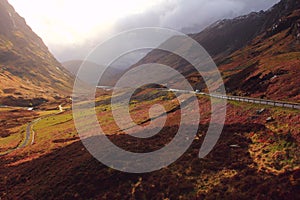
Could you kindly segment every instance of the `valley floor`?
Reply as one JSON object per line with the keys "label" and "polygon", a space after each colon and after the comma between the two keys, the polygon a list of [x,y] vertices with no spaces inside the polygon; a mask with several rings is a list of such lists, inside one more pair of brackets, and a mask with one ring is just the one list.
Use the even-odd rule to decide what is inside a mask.
{"label": "valley floor", "polygon": [[[190,148],[174,163],[169,166],[155,172],[142,174],[131,174],[117,171],[103,165],[90,155],[81,142],[78,136],[74,125],[72,111],[65,105],[65,111],[61,113],[54,111],[27,111],[16,109],[1,109],[1,116],[6,122],[7,136],[2,135],[1,144],[1,152],[18,146],[23,139],[24,127],[33,120],[40,118],[31,128],[35,135],[34,143],[13,151],[0,157],[1,166],[0,173],[0,193],[1,199],[146,199],[299,199],[300,175],[300,111],[287,108],[279,108],[266,105],[257,105],[245,102],[229,101],[227,107],[227,117],[222,134],[216,146],[205,158],[199,159],[198,154],[210,120],[210,101],[207,97],[199,96],[201,120],[199,124],[198,133]],[[149,90],[136,94],[130,105],[130,109],[133,120],[138,124],[147,125],[149,120],[148,109],[154,104],[163,104],[168,114],[165,126],[158,135],[142,141],[122,134],[112,117],[110,102],[110,93],[104,92],[97,100],[96,109],[99,122],[111,141],[124,149],[135,152],[149,152],[159,149],[172,140],[178,129],[178,123],[180,119],[180,109],[174,95],[170,92]],[[85,111],[87,117],[92,114],[89,111]],[[10,119],[11,114],[15,116],[14,120]],[[187,131],[190,124],[185,124]]]}

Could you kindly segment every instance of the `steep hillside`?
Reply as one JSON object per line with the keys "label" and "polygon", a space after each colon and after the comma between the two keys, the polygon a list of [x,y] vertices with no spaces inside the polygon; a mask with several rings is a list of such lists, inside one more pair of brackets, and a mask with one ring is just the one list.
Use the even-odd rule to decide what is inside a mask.
{"label": "steep hillside", "polygon": [[[292,0],[283,0],[267,11],[262,11],[257,13],[253,13],[233,19],[220,20],[199,33],[190,35],[198,42],[210,53],[219,67],[225,81],[227,92],[240,95],[251,96],[281,100],[300,101],[300,90],[296,78],[300,76],[299,50],[300,28],[299,14],[300,2]],[[185,75],[190,81],[195,88],[204,90],[205,86],[201,78],[189,63],[175,55],[159,50],[154,50],[132,67],[146,63],[155,62],[171,66]]]}
{"label": "steep hillside", "polygon": [[17,105],[23,106],[36,105],[48,100],[65,96],[69,94],[72,88],[73,78],[60,64],[53,56],[43,42],[31,29],[26,23],[24,19],[17,14],[12,6],[5,0],[0,0],[0,83],[0,104]]}
{"label": "steep hillside", "polygon": [[291,0],[283,0],[277,4],[267,11],[253,12],[247,15],[238,17],[234,19],[226,19],[218,21],[213,24],[200,33],[191,35],[194,39],[198,41],[212,56],[216,57],[220,57],[225,56],[232,53],[237,50],[245,46],[250,42],[256,37],[260,35],[265,33],[268,29],[276,24],[281,18],[285,17],[298,8],[299,8],[299,1]]}
{"label": "steep hillside", "polygon": [[220,66],[220,70],[222,71],[226,86],[228,92],[240,95],[277,99],[281,100],[300,101],[300,89],[299,85],[300,69],[300,8],[287,15],[287,16],[282,17],[262,34],[257,37],[248,45],[242,49],[237,51],[225,58]]}

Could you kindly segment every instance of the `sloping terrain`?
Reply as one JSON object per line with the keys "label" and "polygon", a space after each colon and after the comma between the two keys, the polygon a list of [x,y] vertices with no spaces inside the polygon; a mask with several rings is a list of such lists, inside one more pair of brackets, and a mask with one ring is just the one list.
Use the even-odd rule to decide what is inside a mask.
{"label": "sloping terrain", "polygon": [[[129,109],[133,121],[146,127],[144,131],[150,131],[148,125],[150,121],[149,109],[154,105],[163,105],[167,113],[165,126],[157,135],[146,139],[138,139],[125,134],[117,125],[112,115],[111,92],[99,89],[96,95],[95,109],[80,110],[83,115],[82,122],[90,132],[90,117],[96,110],[98,121],[110,140],[123,149],[136,153],[149,152],[162,148],[174,138],[180,124],[182,109],[190,109],[191,113],[200,112],[201,117],[197,133],[191,146],[177,161],[169,166],[155,172],[140,174],[130,174],[114,170],[97,161],[84,147],[75,128],[70,98],[58,99],[70,88],[68,75],[48,52],[40,40],[33,35],[28,35],[28,27],[23,24],[27,39],[23,41],[26,45],[21,48],[12,33],[15,28],[14,23],[9,16],[14,15],[18,20],[17,14],[9,14],[5,10],[13,11],[6,1],[0,0],[1,4],[8,7],[0,12],[0,27],[4,26],[0,36],[7,46],[1,45],[1,60],[3,67],[0,82],[3,86],[2,101],[12,98],[11,102],[25,102],[24,106],[36,104],[31,99],[43,101],[56,96],[57,101],[44,104],[31,111],[20,108],[1,107],[0,127],[5,131],[0,134],[1,152],[16,147],[24,138],[24,134],[30,122],[34,122],[29,131],[33,142],[22,148],[0,157],[0,199],[128,199],[132,200],[153,199],[300,199],[299,191],[300,185],[300,110],[240,102],[228,101],[224,129],[216,146],[205,158],[199,159],[198,154],[211,118],[211,100],[206,96],[199,95],[197,100],[201,111],[191,109],[189,100],[181,109],[173,92],[145,87],[136,91],[130,102]],[[232,20],[219,22],[193,37],[203,43],[217,62],[226,84],[227,91],[234,94],[293,101],[299,101],[299,31],[299,1],[284,0],[268,11],[249,15]],[[152,62],[166,64],[182,72],[191,82],[195,88],[205,90],[202,80],[189,63],[176,56],[162,51],[154,50],[137,64]],[[189,131],[194,124],[190,120],[183,125],[185,131]],[[140,133],[135,126],[127,128],[130,133]],[[161,116],[152,119],[154,124],[159,124],[161,120]],[[63,112],[58,112],[57,105],[63,105]],[[27,48],[26,44],[31,44],[33,48]],[[217,40],[215,44],[208,40]],[[18,96],[21,101],[14,101]],[[117,104],[114,109],[121,109]],[[82,104],[89,103],[87,99]],[[7,34],[3,30],[10,30]],[[229,41],[219,39],[223,37]],[[48,55],[48,59],[41,58]],[[118,98],[122,99],[122,92]],[[213,103],[218,104],[218,99]],[[65,72],[66,78],[62,78]]]}
{"label": "sloping terrain", "polygon": [[249,45],[242,49],[237,51],[224,59],[222,64],[220,64],[220,69],[225,80],[227,91],[239,95],[252,96],[257,97],[300,102],[300,94],[299,79],[296,77],[300,77],[300,8],[292,12],[288,15],[281,18],[270,28],[264,33],[254,39]]}
{"label": "sloping terrain", "polygon": [[208,27],[203,31],[197,34],[190,35],[196,40],[215,58],[223,57],[232,53],[244,47],[248,44],[255,38],[260,35],[266,33],[268,29],[272,27],[280,21],[280,19],[287,16],[299,8],[299,1],[291,0],[282,0],[267,11],[253,12],[247,15],[238,17],[233,19],[226,19],[218,21]]}
{"label": "sloping terrain", "polygon": [[46,101],[65,96],[70,94],[73,82],[73,78],[68,71],[64,69],[61,65],[53,56],[43,42],[31,29],[26,23],[24,19],[17,14],[11,5],[5,0],[0,0],[0,104],[26,106],[38,105]]}
{"label": "sloping terrain", "polygon": [[25,129],[26,124],[30,122],[35,118],[37,117],[37,113],[19,108],[10,107],[8,108],[0,108],[1,115],[0,116],[0,125],[1,129],[0,134],[0,154],[7,151],[8,150],[16,147],[23,141]]}
{"label": "sloping terrain", "polygon": [[[300,98],[300,90],[297,78],[300,72],[299,54],[300,42],[300,15],[299,11],[300,7],[300,2],[291,0],[283,0],[267,11],[262,11],[258,13],[252,13],[248,15],[229,20],[222,20],[215,23],[200,33],[191,35],[190,36],[200,43],[209,53],[218,65],[224,79],[227,92],[232,94],[257,97],[299,102]],[[159,50],[154,50],[132,67],[147,63],[161,63],[170,66],[179,71],[188,78],[195,89],[205,90],[204,82],[200,76],[189,63],[173,54]]]}
{"label": "sloping terrain", "polygon": [[[218,199],[295,199],[299,198],[300,173],[299,168],[300,161],[299,148],[299,111],[275,108],[268,106],[254,106],[248,103],[229,102],[227,109],[228,110],[224,130],[218,143],[210,154],[203,159],[198,159],[198,153],[210,119],[209,100],[199,96],[200,113],[202,117],[199,127],[198,134],[188,151],[173,164],[156,172],[141,174],[130,174],[121,172],[108,168],[93,158],[87,151],[79,140],[72,119],[72,113],[68,111],[57,115],[44,118],[35,124],[33,128],[36,134],[35,144],[27,146],[1,158],[0,181],[0,196],[4,199],[117,199]],[[136,139],[120,133],[112,118],[109,97],[109,93],[102,93],[97,100],[97,116],[102,127],[113,142],[124,149],[134,152],[148,152],[161,148],[172,139],[178,128],[180,117],[180,110],[173,109],[177,104],[170,92],[153,91],[148,89],[137,94],[130,107],[132,118],[138,123],[145,121],[149,118],[147,110],[150,106],[156,104],[163,104],[168,112],[167,121],[160,133],[148,139]],[[266,121],[267,117],[272,117],[273,121]],[[87,115],[87,120],[91,113],[84,111]],[[187,131],[190,125],[184,124]],[[263,112],[256,111],[263,108]]]}

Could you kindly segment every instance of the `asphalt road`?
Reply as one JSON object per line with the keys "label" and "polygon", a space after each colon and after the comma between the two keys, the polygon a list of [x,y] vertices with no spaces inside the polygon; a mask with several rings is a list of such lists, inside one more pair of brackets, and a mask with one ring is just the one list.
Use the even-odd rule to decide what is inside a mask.
{"label": "asphalt road", "polygon": [[[23,148],[28,145],[31,144],[31,145],[34,144],[35,140],[35,135],[34,131],[32,131],[33,133],[32,138],[30,143],[30,139],[31,133],[32,128],[36,123],[42,119],[43,118],[38,118],[33,121],[27,124],[25,136],[24,142],[23,140],[22,143],[13,149],[7,150],[9,151],[1,152],[0,151],[0,156],[3,155],[5,155],[14,151],[18,149]],[[60,111],[57,113],[48,115],[43,117],[44,118],[56,115],[61,113],[65,111],[63,109],[60,105]]]}
{"label": "asphalt road", "polygon": [[[234,101],[246,102],[255,104],[268,105],[278,107],[288,108],[295,109],[300,109],[300,105],[299,103],[295,103],[279,101],[268,100],[264,99],[252,98],[236,96],[232,96],[215,94],[207,94],[207,93],[191,91],[174,89],[168,89],[165,91],[169,91],[181,93],[191,93],[198,94],[211,97],[214,98],[224,99]],[[0,153],[0,155],[3,155],[11,152],[17,149],[22,148],[28,145],[30,139],[32,126],[40,120],[42,118],[38,118],[27,125],[26,130],[25,139],[22,144],[17,147],[16,148],[3,153]],[[31,144],[33,144],[35,138],[34,133],[33,131],[33,135],[32,139]],[[60,105],[60,109],[59,113],[53,114],[55,115],[60,113],[64,111],[62,109]],[[8,107],[6,106],[0,106],[1,107]]]}
{"label": "asphalt road", "polygon": [[[34,124],[41,120],[41,118],[37,118],[39,119],[36,119],[27,125],[26,130],[25,139],[23,143],[19,146],[18,145],[17,150],[18,148],[22,148],[28,145],[29,143],[30,138],[31,134],[31,130]],[[33,135],[31,143],[32,145],[34,142],[34,137],[35,139],[34,135]]]}
{"label": "asphalt road", "polygon": [[174,89],[170,89],[165,91],[169,91],[181,93],[191,93],[198,94],[206,96],[211,96],[209,97],[216,98],[229,100],[236,101],[245,102],[257,104],[268,105],[278,107],[289,108],[296,109],[300,109],[300,105],[299,103],[295,103],[280,101],[269,100],[263,99],[253,98],[236,96],[232,96],[215,94],[207,94],[207,93],[191,91]]}
{"label": "asphalt road", "polygon": [[243,97],[235,96],[226,96],[215,94],[197,93],[200,94],[208,96],[215,98],[230,100],[235,101],[245,102],[257,104],[268,105],[278,107],[289,108],[296,109],[300,109],[300,105],[299,103],[295,103],[279,101],[270,100],[254,98]]}

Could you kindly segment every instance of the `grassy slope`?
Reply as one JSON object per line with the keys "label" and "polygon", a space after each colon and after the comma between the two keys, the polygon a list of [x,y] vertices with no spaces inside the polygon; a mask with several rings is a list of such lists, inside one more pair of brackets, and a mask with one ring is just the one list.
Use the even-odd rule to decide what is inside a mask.
{"label": "grassy slope", "polygon": [[[36,119],[45,117],[49,115],[52,115],[58,112],[58,110],[42,111],[29,111],[23,108],[17,107],[10,107],[6,108],[0,108],[1,115],[0,118],[1,131],[0,134],[0,154],[14,149],[24,143],[26,132],[27,126],[33,121]],[[29,139],[31,141],[32,139],[32,135]]]}
{"label": "grassy slope", "polygon": [[[202,121],[201,119],[199,133],[189,150],[178,160],[168,167],[152,173],[136,175],[119,172],[108,168],[97,161],[85,150],[76,134],[70,111],[43,119],[34,126],[36,133],[36,143],[2,158],[1,181],[1,196],[10,198],[29,197],[48,199],[55,198],[73,198],[126,199],[147,199],[152,198],[189,199],[205,197],[212,199],[223,197],[228,198],[263,198],[267,196],[285,199],[294,198],[298,195],[296,191],[299,186],[299,160],[299,146],[300,138],[299,111],[262,106],[258,106],[246,103],[228,102],[228,115],[223,133],[218,143],[212,152],[204,159],[197,158],[198,153],[209,118],[209,101],[204,98],[200,98]],[[180,113],[180,109],[168,114],[166,126],[160,136],[151,139],[145,143],[130,139],[124,135],[120,134],[109,136],[115,143],[129,150],[137,150],[146,151],[161,148],[175,134]],[[168,110],[176,107],[177,103],[172,95],[163,99],[158,97],[142,103],[138,97],[131,103],[132,117],[140,122],[147,118],[146,105],[163,102]],[[97,107],[98,119],[106,131],[114,134],[117,130],[111,117],[108,96],[104,95],[97,100],[102,103]],[[271,116],[275,118],[273,122],[267,123],[266,118]],[[262,108],[267,108],[261,115],[255,112]],[[146,92],[136,96],[144,97],[151,92]],[[229,148],[235,143],[241,148]],[[155,96],[155,92],[149,96]]]}
{"label": "grassy slope", "polygon": [[33,104],[40,104],[45,100],[51,100],[55,97],[61,96],[61,97],[69,95],[72,89],[73,80],[73,76],[66,70],[60,64],[53,56],[43,42],[31,29],[26,23],[24,19],[16,13],[13,7],[5,0],[0,0],[0,73],[0,103],[2,104],[24,106],[29,106]]}
{"label": "grassy slope", "polygon": [[1,128],[0,137],[0,152],[3,152],[12,148],[14,148],[19,145],[24,138],[26,124],[33,120],[37,115],[36,113],[19,108],[0,108],[1,115],[0,116],[0,124]]}
{"label": "grassy slope", "polygon": [[300,10],[296,10],[288,16],[281,19],[283,25],[292,20],[292,25],[285,29],[271,34],[268,32],[257,37],[249,45],[242,49],[237,51],[223,60],[220,65],[220,70],[222,73],[228,92],[238,95],[242,95],[267,98],[272,99],[300,102],[300,89],[297,83],[299,82],[298,78],[300,75],[300,42],[297,38],[297,33],[300,31],[296,22],[300,17]]}
{"label": "grassy slope", "polygon": [[[218,66],[224,80],[227,92],[232,94],[246,96],[258,97],[279,100],[296,102],[300,102],[300,89],[298,84],[300,75],[300,6],[299,1],[293,1],[283,0],[267,12],[254,13],[231,20],[224,20],[213,25],[198,34],[190,35],[208,51],[215,61]],[[205,90],[206,86],[202,78],[196,70],[186,61],[176,55],[155,49],[137,63],[132,68],[145,63],[160,63],[172,67],[180,72],[187,78],[195,89]],[[173,44],[177,51],[181,52],[192,51],[194,49],[178,41],[172,41],[177,37],[173,37],[165,43]],[[179,81],[174,83],[174,79],[167,82],[173,88],[179,87],[182,83]]]}

